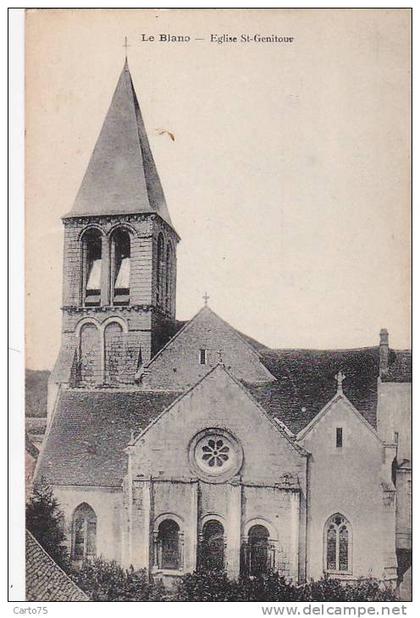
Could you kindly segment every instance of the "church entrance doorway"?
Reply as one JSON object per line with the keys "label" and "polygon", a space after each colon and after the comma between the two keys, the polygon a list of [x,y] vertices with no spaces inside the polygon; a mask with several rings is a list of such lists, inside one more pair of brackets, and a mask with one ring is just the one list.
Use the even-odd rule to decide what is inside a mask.
{"label": "church entrance doorway", "polygon": [[215,520],[210,520],[205,523],[203,527],[202,538],[200,546],[200,565],[202,569],[207,571],[214,570],[220,571],[224,569],[224,553],[225,545],[223,524]]}

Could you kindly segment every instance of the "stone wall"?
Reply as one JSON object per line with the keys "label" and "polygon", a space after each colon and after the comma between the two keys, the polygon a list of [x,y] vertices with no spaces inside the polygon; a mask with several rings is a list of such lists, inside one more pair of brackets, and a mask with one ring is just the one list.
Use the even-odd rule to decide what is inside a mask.
{"label": "stone wall", "polygon": [[[391,479],[391,459],[385,456],[385,449],[373,429],[354,412],[348,400],[339,397],[332,405],[310,432],[303,437],[303,444],[310,453],[308,476],[308,529],[307,534],[308,576],[318,580],[325,571],[325,526],[328,518],[336,513],[342,514],[351,524],[350,561],[352,567],[350,577],[371,576],[381,578],[385,575],[392,577],[396,575],[395,536],[395,497]],[[336,445],[336,427],[342,427],[343,445],[340,449]]]}
{"label": "stone wall", "polygon": [[87,503],[95,512],[97,519],[96,544],[96,555],[108,560],[122,561],[122,544],[123,500],[122,489],[91,487],[72,487],[54,486],[54,494],[65,517],[65,530],[68,548],[71,552],[72,526],[72,520],[75,509],[82,503]]}
{"label": "stone wall", "polygon": [[[139,497],[133,503],[130,559],[136,558],[138,567],[150,564],[150,555],[144,547],[144,539],[152,535],[155,521],[164,516],[179,521],[184,530],[184,571],[194,570],[197,557],[197,540],[207,519],[214,519],[222,523],[225,533],[226,566],[229,574],[236,577],[239,573],[241,544],[246,540],[251,524],[259,524],[267,526],[276,552],[276,569],[295,579],[304,577],[303,543],[302,530],[305,521],[304,498],[306,487],[306,458],[303,452],[294,446],[241,387],[219,366],[199,384],[179,400],[154,423],[130,448],[128,477],[132,479],[133,493]],[[222,481],[212,480],[197,472],[192,453],[197,435],[206,434],[208,430],[220,430],[235,439],[238,450],[238,468],[232,468],[232,474]]]}
{"label": "stone wall", "polygon": [[[257,352],[246,343],[230,325],[225,322],[208,307],[204,307],[174,338],[152,361],[144,370],[141,385],[146,390],[175,390],[183,391],[197,383],[213,367],[221,361],[235,377],[249,383],[263,383],[273,381],[273,377],[261,362]],[[200,363],[200,350],[205,350],[205,363]]]}

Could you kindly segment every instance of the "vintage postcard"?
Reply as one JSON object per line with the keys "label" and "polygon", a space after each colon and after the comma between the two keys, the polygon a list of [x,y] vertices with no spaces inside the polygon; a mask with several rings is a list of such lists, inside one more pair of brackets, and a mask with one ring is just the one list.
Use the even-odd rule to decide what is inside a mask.
{"label": "vintage postcard", "polygon": [[40,9],[26,11],[25,30],[26,471],[26,601],[124,601],[397,602],[411,601],[412,504],[411,403],[411,9]]}

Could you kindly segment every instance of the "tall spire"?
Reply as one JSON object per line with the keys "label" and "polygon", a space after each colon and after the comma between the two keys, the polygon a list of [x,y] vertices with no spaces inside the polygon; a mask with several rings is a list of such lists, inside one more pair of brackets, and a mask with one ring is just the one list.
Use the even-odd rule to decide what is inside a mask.
{"label": "tall spire", "polygon": [[67,216],[82,216],[119,215],[150,212],[156,212],[172,227],[171,220],[147,136],[139,105],[126,58],[114,95],[71,212]]}

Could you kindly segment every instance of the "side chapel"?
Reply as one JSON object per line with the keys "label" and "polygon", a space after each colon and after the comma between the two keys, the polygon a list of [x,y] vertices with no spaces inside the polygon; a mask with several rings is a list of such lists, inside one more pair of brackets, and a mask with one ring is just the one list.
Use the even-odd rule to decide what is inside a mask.
{"label": "side chapel", "polygon": [[270,349],[236,330],[209,307],[207,295],[202,309],[186,324],[175,319],[178,235],[170,217],[129,69],[126,61],[71,213],[64,216],[64,263],[62,345],[49,382],[48,425],[35,475],[49,481],[64,513],[69,549],[75,562],[98,555],[168,580],[196,569],[225,569],[230,577],[274,570],[296,581],[328,575],[347,580],[370,575],[395,582],[410,562],[411,536],[411,401],[411,352],[390,350],[387,330],[381,330],[379,347],[327,351]]}

